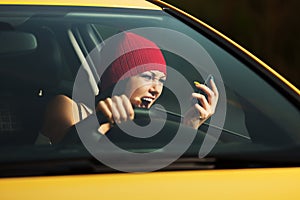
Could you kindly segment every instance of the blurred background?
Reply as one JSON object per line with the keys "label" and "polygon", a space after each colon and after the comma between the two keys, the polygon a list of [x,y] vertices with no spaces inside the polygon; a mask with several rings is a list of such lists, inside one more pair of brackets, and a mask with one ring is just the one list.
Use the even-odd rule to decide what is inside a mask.
{"label": "blurred background", "polygon": [[299,18],[300,14],[300,0],[165,0],[165,1],[198,18],[215,28],[248,50],[269,65],[300,89],[300,22]]}

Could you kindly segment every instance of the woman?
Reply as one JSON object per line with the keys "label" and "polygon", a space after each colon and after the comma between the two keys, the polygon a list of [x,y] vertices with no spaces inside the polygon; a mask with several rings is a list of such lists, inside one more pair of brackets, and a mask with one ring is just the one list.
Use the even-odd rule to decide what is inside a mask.
{"label": "woman", "polygon": [[[134,107],[149,109],[162,94],[164,83],[167,77],[166,62],[162,53],[158,46],[151,41],[139,35],[129,32],[124,32],[121,39],[118,43],[115,54],[119,55],[104,72],[101,78],[100,87],[101,94],[99,100],[96,105],[96,112],[101,112],[107,119],[108,123],[100,124],[99,131],[102,134],[106,134],[110,129],[114,123],[122,123],[126,121],[134,119]],[[63,139],[69,128],[80,121],[85,119],[92,113],[92,109],[83,104],[75,102],[67,96],[59,95],[50,103],[46,112],[45,121],[42,131],[43,135],[47,136],[52,143],[57,143]],[[192,97],[199,100],[185,113],[183,123],[196,129],[214,113],[218,99],[218,90],[212,78],[210,81],[211,89],[204,85],[196,83],[195,86],[206,93],[207,97],[199,93],[191,93]],[[122,90],[117,94],[112,95],[112,90],[116,84],[123,86]]]}

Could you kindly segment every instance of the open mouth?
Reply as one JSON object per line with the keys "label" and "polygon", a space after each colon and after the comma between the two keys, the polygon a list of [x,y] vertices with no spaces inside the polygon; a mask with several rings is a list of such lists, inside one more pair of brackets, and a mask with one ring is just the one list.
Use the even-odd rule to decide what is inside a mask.
{"label": "open mouth", "polygon": [[143,108],[149,108],[151,103],[152,103],[153,99],[148,97],[142,97],[141,100],[142,101],[140,106]]}

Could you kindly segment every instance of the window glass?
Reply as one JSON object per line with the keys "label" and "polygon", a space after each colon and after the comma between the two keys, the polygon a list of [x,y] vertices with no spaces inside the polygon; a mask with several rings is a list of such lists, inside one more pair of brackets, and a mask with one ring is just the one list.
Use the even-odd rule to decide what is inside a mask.
{"label": "window glass", "polygon": [[[187,37],[191,41],[195,41],[202,49],[201,53],[185,47],[186,41],[173,39],[173,45],[182,45],[182,51],[195,55],[203,53],[208,57],[196,66],[189,60],[165,48],[163,43],[158,44],[162,49],[168,65],[176,70],[193,86],[194,81],[204,82],[207,74],[203,75],[199,71],[206,71],[206,66],[213,62],[222,79],[215,78],[218,87],[224,87],[225,93],[221,93],[225,99],[226,110],[224,120],[224,126],[216,128],[222,132],[219,140],[225,143],[258,143],[266,145],[277,144],[281,145],[298,143],[300,139],[299,110],[269,84],[243,63],[196,31],[183,23],[162,11],[153,11],[129,9],[111,9],[52,7],[10,7],[2,6],[0,14],[0,34],[8,34],[6,42],[11,42],[10,48],[1,47],[0,54],[0,140],[1,148],[9,148],[32,147],[38,149],[50,145],[45,138],[45,145],[37,145],[36,141],[40,134],[43,123],[45,109],[52,98],[61,93],[72,98],[74,83],[83,59],[104,41],[123,31],[144,29],[148,28],[161,30],[162,28],[180,33]],[[180,116],[179,102],[175,99],[176,91],[169,91],[167,87],[159,101],[167,110]],[[97,92],[90,84],[97,84],[97,74],[92,66],[96,62],[92,59],[89,63],[91,76],[95,80],[85,82],[91,90],[86,92]],[[167,80],[170,84],[180,84],[171,72]],[[209,119],[206,125],[200,126],[200,132],[205,133],[209,125],[214,126]],[[30,157],[35,156],[40,158],[46,156],[41,152],[31,155],[36,150],[27,150],[31,153]],[[173,36],[167,35],[162,35],[153,34],[153,38],[167,38]],[[28,157],[27,151],[18,151],[20,157]],[[62,157],[70,154],[48,154],[53,157],[58,156]],[[183,87],[180,92],[187,96],[186,103],[190,100]],[[3,160],[12,158],[6,155],[1,155]],[[18,41],[25,41],[22,47]],[[185,103],[186,108],[191,104]],[[224,107],[216,107],[220,110]]]}

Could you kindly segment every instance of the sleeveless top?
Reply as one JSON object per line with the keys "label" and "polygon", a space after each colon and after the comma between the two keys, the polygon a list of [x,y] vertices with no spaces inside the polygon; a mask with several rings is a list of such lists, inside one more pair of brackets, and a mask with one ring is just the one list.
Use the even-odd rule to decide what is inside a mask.
{"label": "sleeveless top", "polygon": [[76,103],[77,105],[78,113],[79,117],[79,121],[83,120],[84,119],[89,116],[93,112],[91,108],[87,107],[85,104],[81,103]]}

